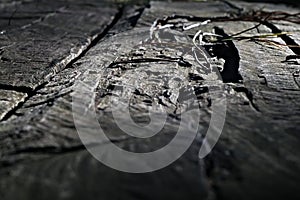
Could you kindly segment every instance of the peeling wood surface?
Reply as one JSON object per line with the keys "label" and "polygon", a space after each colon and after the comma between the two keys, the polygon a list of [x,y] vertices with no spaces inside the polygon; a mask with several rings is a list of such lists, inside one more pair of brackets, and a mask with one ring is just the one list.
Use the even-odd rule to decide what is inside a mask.
{"label": "peeling wood surface", "polygon": [[[273,15],[266,20],[266,13],[278,11],[293,15],[299,13],[299,9],[282,5],[236,2],[213,1],[192,3],[177,3],[151,2],[149,6],[123,6],[95,1],[61,1],[57,3],[26,1],[0,3],[0,104],[0,195],[1,199],[118,199],[122,198],[135,199],[293,199],[299,199],[298,187],[300,180],[299,139],[298,135],[300,122],[299,33],[300,26],[292,15],[289,20],[278,19]],[[188,131],[190,122],[199,123],[199,132],[193,144],[179,160],[159,171],[145,174],[128,174],[115,171],[96,161],[86,150],[79,138],[73,120],[72,101],[78,80],[84,80],[92,94],[96,94],[95,102],[98,120],[109,138],[120,147],[135,152],[148,152],[162,147],[172,139],[180,123],[179,113],[187,112],[184,102],[176,101],[177,96],[187,88],[186,95],[194,90],[201,113],[200,121],[196,116],[189,116],[189,122],[182,122]],[[149,123],[148,110],[155,110],[151,103],[156,102],[169,113],[164,130],[157,136],[144,140],[124,136],[115,123],[109,105],[111,99],[131,95],[122,90],[126,85],[136,89],[131,98],[130,109],[134,120],[141,124]],[[225,97],[227,101],[226,122],[220,139],[210,155],[203,159],[199,159],[198,152],[211,117],[212,104]],[[193,46],[192,38],[200,28],[203,32],[216,33],[226,40],[218,44],[203,45],[209,57],[210,66],[224,69],[220,72],[224,82],[219,81],[213,71],[207,72],[207,68],[196,61],[191,50]],[[247,29],[252,29],[241,36],[268,35],[289,32],[263,41],[232,39],[228,37]],[[183,31],[183,27],[210,19],[209,24],[193,29]],[[161,26],[172,24],[171,28],[162,29],[156,35],[151,32],[154,23]],[[225,88],[213,98],[209,88]],[[86,134],[92,133],[93,127],[87,127]],[[90,120],[83,117],[81,123],[85,124]]]}

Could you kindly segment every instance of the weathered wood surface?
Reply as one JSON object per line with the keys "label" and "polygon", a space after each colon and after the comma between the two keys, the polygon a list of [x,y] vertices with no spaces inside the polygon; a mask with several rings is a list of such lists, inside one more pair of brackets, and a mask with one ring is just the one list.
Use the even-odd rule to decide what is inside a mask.
{"label": "weathered wood surface", "polygon": [[[170,199],[298,199],[300,195],[298,189],[300,181],[299,136],[300,114],[299,59],[295,58],[285,61],[287,57],[298,53],[300,23],[270,18],[257,28],[241,35],[270,34],[285,30],[291,34],[268,39],[277,43],[230,40],[216,47],[206,47],[207,51],[219,59],[210,59],[211,65],[224,68],[222,75],[223,83],[196,62],[190,52],[183,53],[184,47],[192,48],[192,36],[200,29],[205,32],[215,32],[224,36],[231,35],[252,27],[259,23],[252,11],[298,13],[299,9],[282,5],[212,1],[193,3],[179,3],[151,2],[147,8],[141,5],[124,7],[93,1],[61,1],[57,4],[46,1],[17,3],[0,3],[1,28],[0,51],[0,116],[2,120],[0,126],[0,199]],[[79,139],[74,125],[72,109],[72,98],[78,80],[85,80],[91,91],[95,91],[97,116],[107,135],[115,144],[130,151],[149,152],[167,144],[176,132],[180,121],[176,116],[185,111],[182,104],[174,100],[179,90],[188,87],[193,88],[197,96],[201,114],[199,133],[194,143],[180,159],[162,170],[145,174],[126,174],[109,168],[98,162],[87,152]],[[138,89],[132,97],[131,108],[133,118],[141,124],[148,124],[148,109],[152,110],[151,103],[158,102],[170,113],[163,131],[157,136],[144,140],[124,137],[124,133],[119,130],[110,112],[109,100],[117,95],[129,95],[115,88],[127,85]],[[226,123],[220,139],[210,155],[202,160],[197,156],[211,116],[211,104],[219,99],[212,99],[208,88],[225,87],[219,98],[227,97]],[[150,40],[150,29],[157,18],[163,23],[174,23],[176,28],[161,30],[166,31],[154,36],[155,44],[144,43]],[[182,32],[182,24],[196,23],[211,20],[207,25]],[[170,33],[177,44],[156,44],[170,38]],[[87,127],[86,134],[92,132],[93,127]],[[82,124],[86,123],[87,119],[82,118]],[[190,121],[197,120],[191,116]]]}
{"label": "weathered wood surface", "polygon": [[[119,13],[117,6],[109,5],[105,3],[97,1],[90,1],[87,3],[84,1],[60,1],[56,2],[42,1],[19,1],[1,5],[0,20],[0,90],[11,90],[26,93],[30,93],[40,87],[54,75],[65,67],[69,63],[78,57],[90,45],[92,41],[100,37],[107,27],[111,25],[115,16]],[[8,108],[13,109],[20,101],[21,94],[16,98],[12,98]],[[0,120],[7,114],[8,109],[1,109]]]}

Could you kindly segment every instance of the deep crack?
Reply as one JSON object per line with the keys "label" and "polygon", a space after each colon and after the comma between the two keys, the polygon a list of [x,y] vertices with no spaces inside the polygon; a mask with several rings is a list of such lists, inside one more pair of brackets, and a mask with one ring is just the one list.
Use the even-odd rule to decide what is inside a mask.
{"label": "deep crack", "polygon": [[123,14],[123,11],[124,7],[121,7],[117,13],[114,17],[111,23],[100,33],[93,38],[90,43],[85,49],[80,52],[79,51],[77,56],[76,56],[68,62],[68,60],[65,64],[66,60],[64,60],[56,64],[56,66],[54,69],[55,73],[51,75],[51,76],[48,81],[46,81],[43,83],[34,88],[35,89],[19,86],[18,87],[12,86],[7,86],[0,85],[1,90],[1,86],[5,89],[19,91],[26,91],[27,95],[27,96],[24,101],[19,102],[16,107],[7,112],[4,116],[0,121],[1,122],[6,121],[12,116],[16,113],[16,111],[20,109],[28,100],[37,94],[39,90],[43,88],[52,80],[54,76],[54,75],[58,73],[55,71],[61,71],[66,68],[68,68],[73,65],[73,64],[84,56],[85,56],[88,51],[97,44],[100,40],[106,36],[106,35],[115,25],[121,18]]}
{"label": "deep crack", "polygon": [[[233,83],[238,83],[242,81],[243,80],[240,74],[239,75],[240,59],[239,52],[235,45],[234,45],[233,41],[229,40],[230,41],[223,42],[219,44],[203,46],[205,47],[207,52],[212,56],[216,56],[219,60],[221,58],[225,60],[224,67],[223,65],[223,70],[220,72],[224,83],[232,82]],[[215,27],[215,33],[224,37],[224,38],[229,37],[225,32],[224,30],[218,27]]]}
{"label": "deep crack", "polygon": [[5,90],[14,91],[22,93],[24,93],[28,94],[32,92],[33,90],[32,88],[24,86],[17,86],[2,84],[0,82],[0,90]]}
{"label": "deep crack", "polygon": [[[300,54],[300,48],[299,44],[292,39],[292,38],[285,34],[280,34],[279,36],[286,44],[295,54],[299,56]],[[283,32],[273,24],[267,21],[265,21],[261,23],[263,24],[269,28],[274,34],[278,34]]]}

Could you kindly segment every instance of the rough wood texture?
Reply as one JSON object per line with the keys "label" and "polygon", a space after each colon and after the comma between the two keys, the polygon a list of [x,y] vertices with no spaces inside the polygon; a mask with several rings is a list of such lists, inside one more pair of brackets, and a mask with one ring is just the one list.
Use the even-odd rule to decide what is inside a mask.
{"label": "rough wood texture", "polygon": [[[279,11],[291,14],[298,13],[299,9],[279,5],[254,3],[213,1],[193,3],[150,2],[150,6],[115,6],[91,1],[83,3],[63,0],[56,4],[39,0],[38,9],[33,9],[37,2],[18,2],[19,10],[11,17],[17,3],[0,3],[0,27],[3,32],[0,36],[0,96],[0,116],[3,120],[0,124],[0,195],[1,199],[172,199],[299,199],[300,167],[299,151],[300,100],[299,57],[299,33],[295,32],[300,29],[299,21],[290,22],[296,18],[290,15],[290,20],[276,19],[276,15],[263,21],[270,12]],[[95,160],[85,149],[78,137],[73,120],[72,101],[78,80],[84,80],[91,94],[96,94],[95,102],[98,120],[109,138],[120,147],[135,152],[148,152],[160,148],[170,141],[176,132],[180,122],[179,114],[187,112],[184,101],[179,103],[176,98],[184,89],[191,88],[184,93],[187,97],[193,90],[198,98],[195,103],[200,107],[201,119],[190,115],[189,122],[182,122],[188,131],[191,121],[199,124],[199,132],[193,144],[181,158],[162,170],[145,174],[127,174],[109,168]],[[145,140],[125,136],[114,122],[109,104],[111,98],[131,95],[120,89],[126,86],[136,88],[131,100],[131,117],[140,124],[149,123],[148,110],[155,110],[151,103],[156,102],[169,112],[165,127],[159,135]],[[215,68],[224,68],[221,72],[223,82],[218,80],[214,71],[209,71],[195,60],[191,50],[193,46],[192,37],[200,29],[204,32],[214,32],[224,38],[255,26],[260,25],[238,36],[270,35],[288,31],[289,35],[281,34],[276,37],[267,37],[268,41],[238,40],[226,40],[221,43],[203,46],[211,57],[208,62]],[[220,139],[210,155],[202,160],[197,156],[211,117],[212,105],[225,97],[227,101],[226,122]],[[151,28],[157,18],[160,25],[173,24],[171,28],[163,29],[152,35]],[[182,27],[205,21],[212,21],[197,28],[183,31]],[[211,88],[224,88],[221,93],[212,96]],[[92,133],[93,127],[86,127],[86,134]],[[82,125],[90,120],[82,116]],[[6,24],[10,18],[10,27]]]}
{"label": "rough wood texture", "polygon": [[[112,6],[105,3],[94,1],[87,3],[84,1],[60,1],[56,2],[42,1],[20,1],[5,5],[1,3],[0,12],[0,89],[5,89],[14,87],[17,90],[21,90],[26,93],[30,93],[50,79],[53,75],[65,68],[67,64],[78,57],[82,52],[86,50],[93,40],[97,39],[112,22],[115,16],[119,12],[116,6]],[[1,116],[7,114],[2,111]],[[12,101],[18,101],[17,98]],[[15,108],[12,105],[10,109]],[[15,103],[10,104],[15,106]]]}

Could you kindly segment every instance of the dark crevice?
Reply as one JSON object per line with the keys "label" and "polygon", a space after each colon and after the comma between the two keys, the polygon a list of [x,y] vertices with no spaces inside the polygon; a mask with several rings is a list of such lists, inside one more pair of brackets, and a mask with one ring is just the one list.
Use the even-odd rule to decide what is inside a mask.
{"label": "dark crevice", "polygon": [[281,61],[284,62],[291,62],[291,64],[296,64],[299,62],[293,62],[293,60],[300,59],[300,55],[290,55],[288,56],[287,56],[285,61]]}
{"label": "dark crevice", "polygon": [[[292,38],[285,34],[280,34],[279,36],[293,52],[298,56],[300,55],[300,48],[299,44],[296,43]],[[265,21],[261,23],[266,26],[275,34],[278,34],[283,32],[273,24],[267,21]]]}
{"label": "dark crevice", "polygon": [[119,68],[121,64],[138,63],[143,63],[160,62],[177,62],[178,59],[175,60],[171,59],[154,58],[136,58],[138,59],[134,59],[118,61],[112,63],[107,67],[110,68]]}
{"label": "dark crevice", "polygon": [[140,58],[124,60],[114,62],[109,65],[108,68],[117,68],[121,67],[122,68],[121,64],[138,63],[143,63],[160,62],[173,62],[178,63],[178,65],[186,67],[190,67],[192,65],[189,62],[185,61],[181,58],[173,58],[169,57],[171,58]]}
{"label": "dark crevice", "polygon": [[[239,72],[240,63],[240,59],[239,52],[235,45],[234,45],[233,41],[230,40],[225,42],[219,43],[212,45],[205,45],[204,47],[209,54],[214,57],[215,56],[219,59],[221,58],[225,60],[224,64],[223,69],[220,73],[222,77],[223,82],[226,83],[230,82],[235,83],[239,83],[243,80]],[[218,27],[214,28],[216,34],[223,36],[223,38],[226,38],[230,36],[226,34],[224,30]]]}
{"label": "dark crevice", "polygon": [[79,60],[86,55],[87,52],[101,41],[108,33],[117,23],[121,18],[122,17],[124,8],[122,6],[119,10],[119,11],[115,16],[113,20],[101,33],[97,35],[80,55],[75,58],[70,62],[67,64],[65,68],[71,68],[73,64]]}
{"label": "dark crevice", "polygon": [[199,81],[203,81],[205,79],[197,74],[191,73],[189,73],[189,79],[192,81],[197,81],[195,82]]}
{"label": "dark crevice", "polygon": [[262,79],[262,82],[259,82],[262,84],[268,86],[268,83],[266,77],[262,75],[258,75],[259,78]]}
{"label": "dark crevice", "polygon": [[243,87],[233,87],[233,89],[237,92],[239,92],[244,93],[249,101],[249,102],[254,109],[258,112],[260,112],[260,110],[256,104],[254,103],[253,96],[252,92],[247,89],[248,88],[241,86]]}
{"label": "dark crevice", "polygon": [[22,149],[17,150],[10,154],[30,153],[46,153],[51,154],[60,153],[65,152],[63,153],[72,152],[77,150],[81,150],[85,148],[84,145],[76,145],[78,146],[62,147],[29,147]]}
{"label": "dark crevice", "polygon": [[300,87],[300,85],[298,81],[297,82],[297,77],[299,77],[299,71],[295,72],[291,75],[293,75],[293,79],[295,83],[298,87],[299,89]]}
{"label": "dark crevice", "polygon": [[32,92],[33,90],[32,88],[25,86],[17,86],[2,84],[0,84],[0,89],[3,90],[15,91],[17,92],[24,93],[28,94]]}
{"label": "dark crevice", "polygon": [[195,87],[194,90],[196,96],[198,97],[202,94],[207,93],[209,92],[209,88],[205,86],[203,87]]}
{"label": "dark crevice", "polygon": [[130,30],[134,27],[135,27],[143,12],[144,12],[145,6],[136,6],[138,7],[132,6],[124,5],[122,13],[122,16],[115,25],[112,29],[110,29],[105,38],[107,38],[113,35],[126,31]]}
{"label": "dark crevice", "polygon": [[[111,23],[99,34],[94,38],[91,42],[77,57],[73,59],[65,65],[64,69],[67,68],[71,67],[74,63],[86,55],[87,52],[93,47],[103,38],[104,38],[111,28],[112,29],[115,25],[121,18],[123,14],[123,8],[122,6],[119,10],[119,11],[115,16]],[[17,110],[21,108],[29,99],[36,95],[39,90],[43,88],[47,85],[49,81],[46,81],[35,88],[30,90],[26,90],[27,95],[28,95],[25,99],[25,100],[18,103],[18,105],[8,112],[6,114],[0,121],[1,122],[8,120],[9,118],[15,114]],[[25,88],[26,89],[26,87],[12,87],[11,89]],[[53,77],[53,75],[51,79],[50,77],[50,82]],[[10,87],[5,87],[8,88]]]}
{"label": "dark crevice", "polygon": [[20,101],[14,108],[7,112],[4,116],[0,121],[1,122],[8,120],[9,118],[15,114],[17,110],[21,108],[25,103],[26,102],[32,97],[37,94],[37,91],[43,88],[44,88],[47,83],[48,82],[46,82],[42,84],[35,88],[35,89],[28,92],[27,91],[27,96],[24,101]]}
{"label": "dark crevice", "polygon": [[132,16],[128,17],[128,22],[130,23],[131,27],[135,27],[138,21],[143,13],[145,8],[143,7],[136,9],[137,14]]}
{"label": "dark crevice", "polygon": [[46,104],[49,106],[49,105],[53,105],[56,99],[61,98],[59,97],[63,97],[71,93],[72,91],[73,90],[66,92],[61,94],[55,95],[54,96],[43,101],[28,105],[29,106],[25,106],[25,108],[29,108],[38,106]]}

